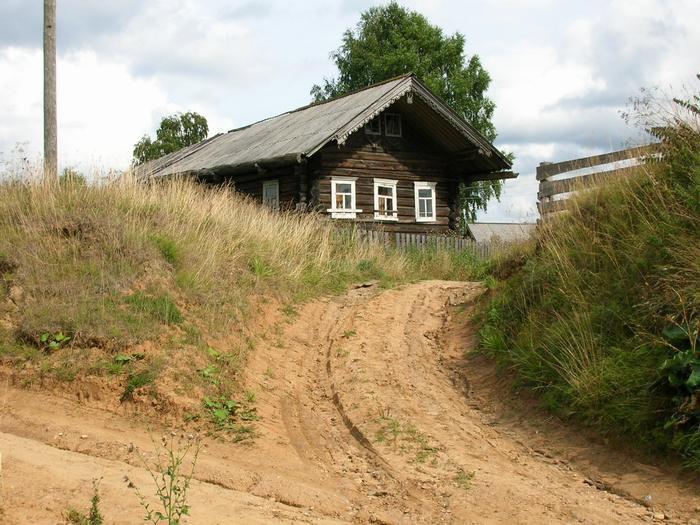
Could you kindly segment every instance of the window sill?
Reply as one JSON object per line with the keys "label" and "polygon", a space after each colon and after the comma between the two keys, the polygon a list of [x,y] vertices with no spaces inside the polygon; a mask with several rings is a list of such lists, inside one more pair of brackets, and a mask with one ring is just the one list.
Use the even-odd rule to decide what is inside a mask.
{"label": "window sill", "polygon": [[379,221],[389,221],[398,222],[398,216],[393,216],[377,215],[375,212],[374,219],[374,220]]}
{"label": "window sill", "polygon": [[437,222],[436,218],[435,217],[429,218],[418,218],[417,216],[416,221],[418,223],[433,223]]}
{"label": "window sill", "polygon": [[346,210],[332,209],[325,210],[332,215],[330,216],[334,219],[355,219],[357,213],[362,213],[361,209]]}

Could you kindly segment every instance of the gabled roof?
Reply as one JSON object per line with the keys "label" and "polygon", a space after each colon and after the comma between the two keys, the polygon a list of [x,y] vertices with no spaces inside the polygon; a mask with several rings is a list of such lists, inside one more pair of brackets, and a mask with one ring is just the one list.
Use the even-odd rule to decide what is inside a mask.
{"label": "gabled roof", "polygon": [[[140,166],[136,170],[137,176],[143,177],[172,175],[182,173],[224,169],[240,171],[251,170],[258,166],[269,166],[300,162],[333,140],[342,145],[352,133],[361,128],[374,117],[409,93],[416,97],[445,123],[449,125],[453,135],[457,132],[460,137],[462,150],[472,149],[487,160],[488,167],[485,171],[492,172],[510,168],[509,160],[472,126],[459,116],[434,95],[414,76],[409,74],[377,84],[350,94],[326,102],[309,105],[208,139]],[[456,148],[454,137],[451,145]]]}

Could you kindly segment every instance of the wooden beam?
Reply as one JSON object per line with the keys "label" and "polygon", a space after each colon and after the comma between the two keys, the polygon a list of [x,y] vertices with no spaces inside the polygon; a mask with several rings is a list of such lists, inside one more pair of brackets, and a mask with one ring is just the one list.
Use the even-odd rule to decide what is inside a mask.
{"label": "wooden beam", "polygon": [[541,163],[536,170],[536,179],[540,181],[559,174],[575,170],[623,160],[631,159],[653,154],[658,152],[658,145],[652,143],[652,145],[636,147],[593,156],[555,163]]}
{"label": "wooden beam", "polygon": [[516,178],[519,174],[515,172],[509,171],[499,171],[501,172],[496,172],[476,174],[468,174],[464,175],[467,182],[474,181],[485,181],[507,179],[511,179]]}
{"label": "wooden beam", "polygon": [[544,216],[549,213],[566,210],[568,206],[568,198],[563,200],[540,202],[537,203],[537,207],[540,214]]}
{"label": "wooden beam", "polygon": [[612,178],[631,175],[638,171],[638,166],[629,167],[595,173],[587,175],[554,181],[541,181],[539,187],[538,198],[542,198],[564,193],[590,188],[600,184]]}
{"label": "wooden beam", "polygon": [[306,209],[308,197],[308,166],[305,161],[294,166],[294,173],[298,180],[299,186],[298,205],[298,209],[302,211]]}

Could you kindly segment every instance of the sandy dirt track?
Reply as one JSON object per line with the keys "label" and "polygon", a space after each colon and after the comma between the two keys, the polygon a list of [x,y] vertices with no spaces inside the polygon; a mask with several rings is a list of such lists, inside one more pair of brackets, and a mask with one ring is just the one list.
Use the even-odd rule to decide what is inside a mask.
{"label": "sandy dirt track", "polygon": [[[590,433],[579,431],[539,412],[532,402],[517,397],[487,359],[465,355],[476,341],[470,316],[483,288],[475,283],[428,281],[384,291],[373,286],[357,288],[344,296],[319,300],[304,306],[293,320],[271,326],[251,355],[243,382],[257,394],[259,436],[249,446],[208,440],[200,456],[191,493],[192,524],[307,523],[633,523],[641,522],[700,523],[700,485],[674,468],[648,465],[626,451],[614,450]],[[125,408],[110,412],[93,403],[0,385],[0,451],[2,455],[2,524],[59,524],[67,507],[87,507],[94,477],[102,477],[103,510],[108,524],[139,524],[143,515],[134,496],[123,480],[126,475],[146,493],[151,485],[137,455],[152,451],[151,438],[171,429],[152,428]]]}

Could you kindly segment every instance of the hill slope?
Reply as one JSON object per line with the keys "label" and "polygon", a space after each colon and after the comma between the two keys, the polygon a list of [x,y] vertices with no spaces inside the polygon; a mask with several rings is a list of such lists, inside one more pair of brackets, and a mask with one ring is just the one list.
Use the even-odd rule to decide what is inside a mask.
{"label": "hill slope", "polygon": [[642,166],[637,175],[580,196],[570,214],[541,228],[538,248],[524,263],[523,268],[502,287],[491,307],[486,327],[482,330],[483,348],[517,373],[521,383],[535,388],[549,407],[559,413],[578,418],[611,435],[658,451],[677,450],[691,467],[700,470],[700,109],[696,103],[678,103],[685,112],[657,130],[663,139],[663,161]]}

